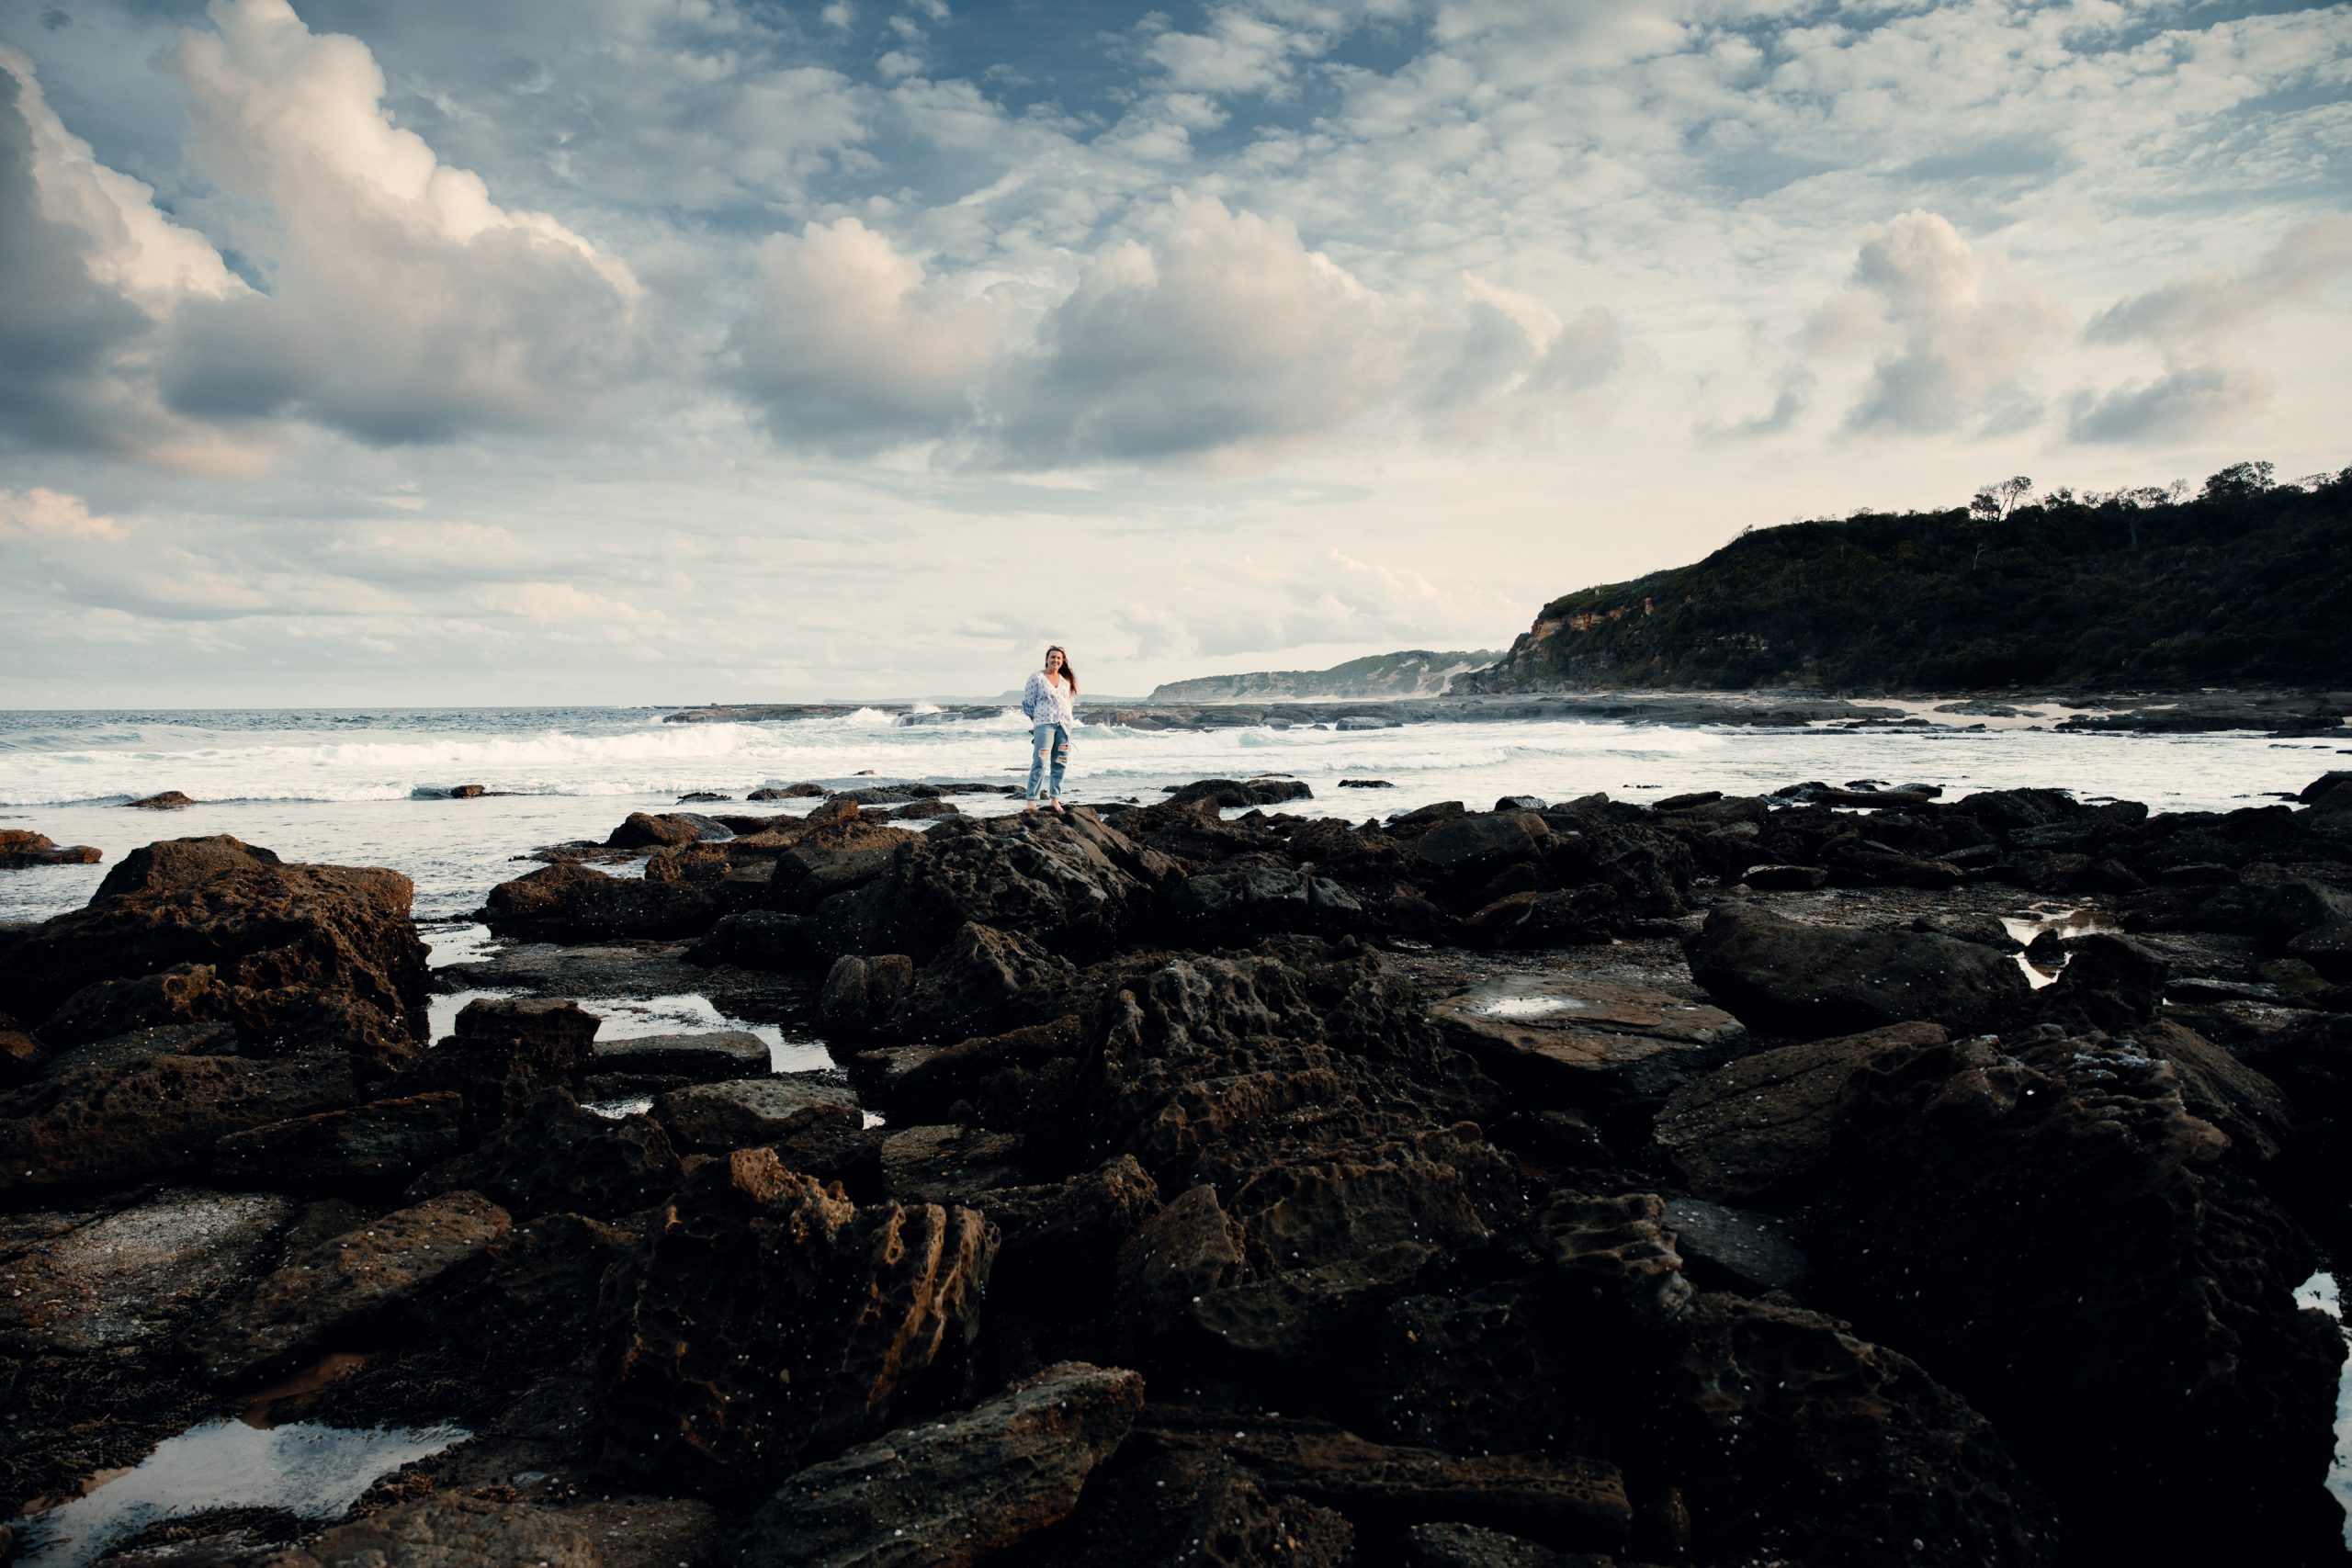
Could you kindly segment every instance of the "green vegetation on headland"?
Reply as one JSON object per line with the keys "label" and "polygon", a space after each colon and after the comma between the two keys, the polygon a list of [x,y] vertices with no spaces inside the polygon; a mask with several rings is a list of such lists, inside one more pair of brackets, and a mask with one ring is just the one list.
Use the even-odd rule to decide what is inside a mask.
{"label": "green vegetation on headland", "polygon": [[1498,656],[1495,651],[1438,651],[1412,649],[1363,657],[1325,670],[1261,671],[1190,679],[1159,684],[1147,700],[1153,703],[1220,702],[1278,699],[1411,697],[1438,695],[1446,691],[1451,678],[1492,664]]}
{"label": "green vegetation on headland", "polygon": [[1794,684],[1859,692],[1957,690],[2019,684],[2050,688],[2192,683],[2341,684],[2352,675],[2352,468],[2282,484],[2267,463],[2241,463],[2214,475],[2193,495],[2185,485],[2078,496],[2064,489],[2031,501],[2023,477],[1984,488],[1969,507],[1932,513],[1871,513],[1748,531],[1698,563],[1555,599],[1494,668],[1456,678],[1453,693],[1648,688],[1734,690]]}

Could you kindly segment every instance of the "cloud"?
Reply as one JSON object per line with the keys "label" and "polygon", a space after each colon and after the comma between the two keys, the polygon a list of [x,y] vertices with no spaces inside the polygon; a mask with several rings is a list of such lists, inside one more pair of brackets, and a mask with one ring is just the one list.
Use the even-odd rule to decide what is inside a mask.
{"label": "cloud", "polygon": [[200,156],[224,186],[265,209],[266,288],[185,303],[171,324],[161,373],[166,399],[182,414],[225,422],[292,414],[379,444],[446,440],[478,430],[545,430],[580,424],[644,368],[639,285],[628,267],[546,214],[501,209],[478,175],[444,165],[420,137],[393,126],[382,107],[386,80],[368,47],[353,37],[311,33],[283,0],[215,0],[209,11],[218,32],[186,34],[173,63],[187,90]]}
{"label": "cloud", "polygon": [[1789,367],[1775,377],[1775,399],[1767,412],[1728,423],[1702,419],[1692,425],[1693,433],[1703,440],[1713,442],[1754,440],[1781,434],[1792,428],[1810,406],[1817,378],[1803,367]]}
{"label": "cloud", "polygon": [[2165,367],[2154,379],[2135,379],[2100,393],[2083,391],[2074,399],[2068,433],[2079,441],[2100,443],[2188,439],[2224,430],[2267,407],[2274,390],[2273,377],[2249,363],[2237,340],[2268,314],[2313,298],[2352,265],[2352,219],[2333,215],[2294,229],[2240,277],[2202,271],[2120,301],[2092,319],[2082,336],[2090,344],[2145,344],[2156,349]]}
{"label": "cloud", "polygon": [[88,144],[67,131],[45,100],[28,59],[0,45],[0,439],[40,448],[105,452],[165,467],[213,472],[250,470],[265,451],[177,417],[162,405],[155,384],[151,341],[154,321],[188,299],[223,299],[244,291],[203,238],[169,221],[154,206],[151,188],[97,163]]}
{"label": "cloud", "polygon": [[754,404],[770,432],[783,444],[858,453],[951,434],[971,420],[975,390],[1003,353],[1008,317],[999,301],[967,293],[949,280],[926,277],[922,265],[852,216],[808,227],[798,236],[771,234],[760,247],[758,281],[752,304],[729,339],[730,379]]}
{"label": "cloud", "polygon": [[1216,197],[1178,195],[1153,219],[1150,238],[1107,246],[1041,321],[1033,355],[1012,374],[995,442],[1009,460],[1037,467],[1058,461],[1152,461],[1215,456],[1253,463],[1366,421],[1417,415],[1423,425],[1456,436],[1474,434],[1510,399],[1539,400],[1599,384],[1624,357],[1614,317],[1593,310],[1565,324],[1539,304],[1472,280],[1453,304],[1371,288],[1319,251],[1308,251],[1290,220],[1229,209]]}
{"label": "cloud", "polygon": [[1799,336],[1801,344],[1815,354],[1832,355],[1892,342],[1842,422],[1848,432],[1997,434],[2033,423],[2041,412],[2028,380],[2042,352],[2065,329],[2065,315],[2047,294],[2007,276],[2004,270],[1974,251],[1948,220],[1937,213],[1914,209],[1871,231],[1861,245],[1847,288],[1816,310]]}

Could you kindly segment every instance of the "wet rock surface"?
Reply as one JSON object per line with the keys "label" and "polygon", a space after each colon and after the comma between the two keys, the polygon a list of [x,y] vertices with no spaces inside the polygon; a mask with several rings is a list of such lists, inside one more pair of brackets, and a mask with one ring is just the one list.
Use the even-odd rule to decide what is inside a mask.
{"label": "wet rock surface", "polygon": [[[2352,1011],[2341,956],[2352,900],[2352,787],[2330,774],[2291,804],[2172,816],[2040,789],[1954,796],[1930,784],[1803,784],[1772,795],[1441,805],[1365,824],[1283,816],[1291,780],[1210,781],[1145,807],[892,826],[878,812],[940,804],[938,787],[885,784],[835,795],[809,817],[650,815],[492,894],[492,951],[431,977],[475,996],[428,1044],[420,944],[390,874],[295,866],[232,840],[171,840],[125,858],[87,909],[23,933],[0,971],[0,1517],[234,1407],[345,1426],[461,1423],[472,1436],[317,1524],[231,1513],[140,1539],[136,1561],[727,1562],[2010,1564],[2331,1560],[2342,1522],[2324,1488],[2342,1337],[2293,1292],[2352,1239]],[[786,1074],[752,1021],[820,1034],[832,1065]]]}

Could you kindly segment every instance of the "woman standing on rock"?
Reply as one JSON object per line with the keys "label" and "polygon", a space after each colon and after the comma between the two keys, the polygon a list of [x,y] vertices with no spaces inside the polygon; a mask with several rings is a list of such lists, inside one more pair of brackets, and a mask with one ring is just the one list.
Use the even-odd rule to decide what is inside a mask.
{"label": "woman standing on rock", "polygon": [[1059,798],[1069,749],[1069,728],[1074,727],[1078,685],[1065,651],[1057,645],[1046,649],[1043,670],[1029,676],[1021,705],[1033,726],[1033,757],[1028,777],[1026,811],[1037,810],[1041,783],[1046,784],[1046,802],[1057,814],[1063,810]]}

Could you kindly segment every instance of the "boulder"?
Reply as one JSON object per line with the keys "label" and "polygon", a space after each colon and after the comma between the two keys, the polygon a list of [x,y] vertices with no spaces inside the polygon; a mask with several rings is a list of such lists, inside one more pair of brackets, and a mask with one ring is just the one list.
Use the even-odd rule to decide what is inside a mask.
{"label": "boulder", "polygon": [[488,896],[478,917],[497,934],[534,941],[582,942],[633,938],[665,938],[700,935],[714,926],[736,897],[749,897],[749,893],[717,880],[673,880],[615,876],[580,863],[558,863],[496,886]]}
{"label": "boulder", "polygon": [[763,1077],[773,1069],[769,1046],[759,1035],[744,1030],[718,1030],[602,1039],[594,1043],[588,1070],[602,1075],[620,1074],[707,1082]]}
{"label": "boulder", "polygon": [[1355,894],[1339,882],[1285,864],[1232,863],[1195,873],[1175,885],[1166,904],[1171,925],[1199,941],[1216,945],[1231,945],[1268,931],[1320,931],[1336,934],[1362,927],[1364,907]]}
{"label": "boulder", "polygon": [[453,1034],[438,1043],[393,1082],[395,1092],[414,1095],[444,1090],[457,1093],[462,1100],[461,1134],[468,1145],[521,1114],[547,1090],[572,1092],[592,1060],[594,1038],[602,1020],[566,998],[483,998],[471,1001],[459,1013]]}
{"label": "boulder", "polygon": [[175,809],[196,804],[190,797],[176,790],[167,790],[153,795],[122,803],[128,807],[155,810]]}
{"label": "boulder", "polygon": [[1164,804],[1180,806],[1209,801],[1221,808],[1261,807],[1312,797],[1312,789],[1302,781],[1290,778],[1263,777],[1249,780],[1206,779],[1171,789]]}
{"label": "boulder", "polygon": [[0,870],[65,864],[94,864],[102,862],[102,852],[87,845],[60,847],[45,835],[24,829],[0,829]]}
{"label": "boulder", "polygon": [[1805,1039],[1847,1033],[1905,1021],[1928,1020],[1962,1031],[1992,1028],[2018,1015],[2030,999],[2030,987],[2008,956],[1975,943],[1914,931],[1837,927],[1793,920],[1750,908],[1718,906],[1686,950],[1694,976],[1717,1002],[1759,1032]]}
{"label": "boulder", "polygon": [[373,1220],[301,1252],[261,1281],[244,1301],[217,1315],[190,1336],[187,1346],[208,1380],[232,1384],[288,1361],[299,1352],[319,1346],[343,1326],[416,1298],[454,1267],[473,1258],[512,1228],[508,1213],[478,1192],[453,1192]]}
{"label": "boulder", "polygon": [[798,1568],[967,1568],[1069,1517],[1089,1477],[1125,1441],[1144,1403],[1143,1380],[1133,1371],[1064,1361],[1048,1367],[971,1410],[909,1427],[793,1475],[749,1519],[736,1561],[750,1568],[789,1564]]}
{"label": "boulder", "polygon": [[163,1055],[121,1066],[53,1070],[42,1080],[0,1096],[0,1193],[31,1193],[53,1189],[102,1188],[164,1179],[202,1168],[220,1137],[242,1130],[346,1106],[360,1097],[350,1060],[339,1056],[266,1062],[227,1056]]}
{"label": "boulder", "polygon": [[604,1466],[615,1474],[714,1498],[761,1495],[801,1466],[886,1432],[913,1402],[949,1400],[964,1391],[996,1235],[982,1217],[966,1209],[890,1203],[854,1205],[841,1191],[785,1169],[769,1150],[739,1150],[692,1171],[673,1198],[622,1331],[620,1354],[600,1410]]}
{"label": "boulder", "polygon": [[1961,1567],[2048,1564],[2056,1560],[2052,1513],[1984,1417],[1905,1356],[1861,1339],[1839,1322],[1797,1307],[1702,1292],[1673,1327],[1678,1348],[1658,1382],[1649,1426],[1681,1488],[1690,1540],[1706,1542],[1707,1561],[1871,1564],[1898,1561]]}
{"label": "boulder", "polygon": [[[895,847],[883,873],[863,886],[825,898],[818,909],[820,923],[842,953],[906,951],[920,962],[942,947],[967,922],[1014,931],[1074,962],[1100,956],[1149,914],[1159,888],[1178,874],[1174,863],[1106,826],[1090,807],[1079,807],[1058,816],[950,818]],[[779,878],[791,856],[778,860]]]}
{"label": "boulder", "polygon": [[1347,1568],[1359,1562],[1355,1529],[1343,1515],[1294,1496],[1272,1494],[1246,1471],[1215,1451],[1139,1453],[1140,1445],[1124,1451],[1089,1482],[1076,1515],[1045,1545],[1047,1561],[1071,1568],[1098,1563],[1180,1563],[1200,1555],[1203,1543],[1213,1543],[1219,1568]]}
{"label": "boulder", "polygon": [[886,1194],[904,1201],[978,1204],[991,1190],[1017,1186],[1023,1180],[1019,1163],[1020,1141],[1012,1135],[952,1125],[930,1125],[891,1130],[880,1146]]}
{"label": "boulder", "polygon": [[1534,862],[1550,829],[1544,818],[1532,811],[1499,811],[1459,816],[1433,826],[1412,840],[1412,853],[1423,875],[1444,887],[1465,889],[1485,884],[1508,864]]}
{"label": "boulder", "polygon": [[728,829],[711,818],[693,813],[651,814],[635,811],[606,838],[605,846],[615,848],[663,848],[724,840],[732,836]]}
{"label": "boulder", "polygon": [[848,954],[837,959],[828,972],[819,997],[819,1017],[828,1032],[836,1036],[859,1037],[870,1033],[893,1016],[914,984],[915,969],[912,960],[902,954],[883,954],[869,958]]}
{"label": "boulder", "polygon": [[708,965],[727,965],[764,971],[787,973],[824,968],[827,958],[807,917],[767,909],[752,909],[725,916],[684,956],[689,962]]}
{"label": "boulder", "polygon": [[426,1168],[457,1154],[462,1144],[463,1097],[454,1091],[438,1091],[377,1100],[364,1105],[269,1123],[226,1135],[212,1147],[212,1170],[227,1184],[316,1194],[379,1192],[401,1189]]}
{"label": "boulder", "polygon": [[306,1539],[270,1559],[272,1568],[605,1568],[605,1558],[588,1528],[560,1512],[511,1500],[448,1493],[437,1493],[389,1506]]}
{"label": "boulder", "polygon": [[821,798],[825,793],[822,786],[810,782],[801,782],[785,786],[765,786],[752,791],[744,798],[755,802],[768,802],[804,798]]}
{"label": "boulder", "polygon": [[1663,1095],[1685,1079],[1712,1070],[1746,1047],[1746,1027],[1723,1010],[1664,992],[1566,973],[1543,972],[1502,976],[1435,1003],[1430,1011],[1449,1041],[1476,1055],[1498,1080],[1540,1094],[1549,1101],[1593,1105],[1635,1097]]}
{"label": "boulder", "polygon": [[413,1196],[471,1190],[485,1193],[520,1217],[568,1212],[610,1220],[639,1213],[664,1199],[679,1179],[683,1165],[662,1126],[643,1114],[611,1119],[581,1108],[561,1091],[545,1091],[524,1113],[491,1132],[475,1149],[427,1170],[410,1190]]}
{"label": "boulder", "polygon": [[2098,1030],[2123,1033],[2154,1020],[2162,1007],[2169,967],[2161,954],[2127,937],[2093,932],[2066,942],[2066,964],[2057,981],[2038,998],[2046,1013],[2075,1030]]}
{"label": "boulder", "polygon": [[912,986],[881,1021],[889,1032],[910,1039],[956,1040],[996,1032],[1068,1012],[1079,972],[1068,959],[1017,933],[967,921],[939,952],[917,967]]}
{"label": "boulder", "polygon": [[1744,1295],[1774,1291],[1795,1292],[1806,1284],[1812,1268],[1790,1225],[1775,1217],[1684,1196],[1665,1199],[1660,1222],[1671,1234],[1685,1273],[1701,1289],[1725,1289]]}
{"label": "boulder", "polygon": [[1747,1055],[1673,1093],[1657,1117],[1655,1138],[1691,1189],[1702,1197],[1731,1203],[1770,1203],[1793,1190],[1834,1152],[1848,1084],[1858,1074],[1946,1043],[1950,1033],[1939,1024],[1917,1022]]}
{"label": "boulder", "polygon": [[775,1143],[824,1126],[857,1129],[864,1120],[856,1097],[848,1086],[820,1073],[799,1073],[696,1085],[657,1096],[652,1113],[678,1149],[718,1153]]}
{"label": "boulder", "polygon": [[[415,1053],[426,1019],[426,953],[411,919],[412,884],[400,874],[383,869],[286,864],[272,852],[224,837],[164,840],[132,852],[109,872],[86,908],[46,921],[0,954],[0,997],[36,1027],[87,987],[135,982],[186,964],[187,1007],[235,1025],[248,1055],[282,1055],[311,1048],[348,1051],[374,1071],[396,1067]],[[92,1003],[93,1015],[107,1014],[112,1003]],[[198,1021],[175,1016],[139,1021]]]}

